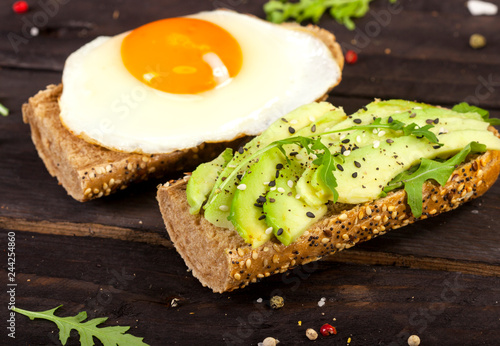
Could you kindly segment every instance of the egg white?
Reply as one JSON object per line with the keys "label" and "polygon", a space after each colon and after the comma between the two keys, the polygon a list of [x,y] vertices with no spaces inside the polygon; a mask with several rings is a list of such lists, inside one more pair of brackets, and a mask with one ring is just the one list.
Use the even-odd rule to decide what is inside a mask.
{"label": "egg white", "polygon": [[[60,99],[61,121],[73,134],[108,148],[125,152],[164,153],[196,146],[204,142],[215,142],[228,141],[243,135],[257,135],[278,118],[301,105],[318,99],[340,80],[341,72],[328,47],[319,39],[308,33],[272,24],[254,17],[224,10],[204,12],[189,17],[207,20],[218,25],[231,33],[241,46],[243,57],[243,65],[238,75],[215,89],[192,95],[171,94],[154,89],[139,81],[128,72],[121,59],[121,43],[128,32],[112,37],[98,37],[69,56],[66,62],[63,74],[63,92]],[[153,66],[153,70],[161,75],[162,71]]]}

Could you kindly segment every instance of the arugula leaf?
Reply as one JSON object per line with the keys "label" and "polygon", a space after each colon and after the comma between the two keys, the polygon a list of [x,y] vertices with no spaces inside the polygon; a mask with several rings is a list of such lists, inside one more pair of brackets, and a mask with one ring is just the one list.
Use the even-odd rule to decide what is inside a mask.
{"label": "arugula leaf", "polygon": [[9,109],[4,106],[0,103],[0,114],[3,116],[8,116],[9,114]]}
{"label": "arugula leaf", "polygon": [[36,318],[45,319],[54,322],[60,330],[59,339],[64,346],[70,335],[71,330],[75,329],[80,334],[80,342],[82,346],[94,346],[93,336],[101,341],[104,346],[148,346],[148,344],[144,343],[142,338],[137,337],[130,334],[124,334],[131,328],[127,326],[113,326],[101,328],[96,327],[107,320],[107,318],[97,318],[83,322],[87,317],[87,313],[84,311],[77,314],[76,316],[64,317],[55,316],[53,313],[63,305],[49,310],[38,312],[27,311],[13,306],[12,310],[28,317],[32,320]]}
{"label": "arugula leaf", "polygon": [[431,179],[437,181],[441,186],[445,185],[452,173],[458,165],[462,163],[471,152],[486,152],[486,146],[475,142],[470,142],[465,148],[449,159],[443,162],[436,161],[423,158],[417,170],[413,169],[401,173],[392,180],[384,190],[384,194],[403,186],[407,194],[408,203],[415,218],[419,218],[422,214],[422,191],[423,185],[426,181]]}
{"label": "arugula leaf", "polygon": [[[352,19],[363,17],[369,10],[369,3],[373,0],[301,0],[293,3],[287,0],[271,0],[264,4],[263,8],[269,21],[276,23],[281,23],[286,21],[292,19],[299,23],[306,20],[310,20],[315,23],[319,21],[325,12],[329,10],[330,15],[338,22],[346,27],[350,30],[354,30],[355,25]],[[390,0],[391,4],[397,0]]]}
{"label": "arugula leaf", "polygon": [[388,129],[393,131],[397,131],[402,130],[405,136],[412,135],[418,137],[424,137],[432,143],[439,144],[440,146],[437,136],[432,132],[428,130],[435,126],[429,124],[422,127],[418,127],[418,125],[414,123],[407,125],[399,120],[394,120],[390,123],[381,124],[382,118],[376,118],[373,123],[364,125],[359,125],[339,130],[331,131],[326,132],[318,134],[319,136],[329,134],[352,131],[356,130],[379,129]]}
{"label": "arugula leaf", "polygon": [[440,144],[437,137],[433,132],[429,131],[429,129],[434,127],[435,126],[429,124],[422,127],[418,127],[418,125],[414,123],[411,123],[403,128],[403,131],[406,136],[411,135],[413,135],[417,137],[424,137],[430,141],[431,143],[435,143],[441,146],[444,144]]}
{"label": "arugula leaf", "polygon": [[500,119],[496,118],[490,118],[489,115],[489,111],[483,109],[476,106],[470,105],[465,102],[463,102],[456,105],[451,109],[454,111],[460,113],[464,113],[473,112],[478,113],[482,117],[484,121],[489,123],[492,125],[500,125]]}

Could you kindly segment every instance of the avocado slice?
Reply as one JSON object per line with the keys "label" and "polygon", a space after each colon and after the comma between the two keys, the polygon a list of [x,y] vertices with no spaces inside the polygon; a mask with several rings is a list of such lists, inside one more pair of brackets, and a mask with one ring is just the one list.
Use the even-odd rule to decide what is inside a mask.
{"label": "avocado slice", "polygon": [[[378,198],[386,185],[398,174],[419,163],[422,158],[432,159],[438,157],[449,157],[465,147],[468,143],[475,141],[486,145],[489,149],[500,150],[500,140],[492,133],[488,131],[472,130],[465,130],[448,133],[438,136],[440,142],[443,146],[437,146],[424,139],[419,139],[413,136],[405,136],[393,139],[391,143],[383,141],[375,151],[373,147],[364,147],[355,151],[345,159],[342,169],[337,169],[334,173],[338,183],[337,191],[339,195],[338,202],[343,203],[358,204]],[[361,167],[356,166],[354,161],[359,162]]]}
{"label": "avocado slice", "polygon": [[188,182],[186,190],[187,200],[190,206],[189,212],[193,215],[198,214],[203,204],[206,200],[214,185],[219,175],[227,164],[232,159],[233,155],[232,149],[228,148],[212,161],[199,165],[193,172]]}
{"label": "avocado slice", "polygon": [[276,147],[263,154],[243,178],[237,188],[234,194],[228,219],[233,225],[242,238],[248,243],[252,244],[253,247],[257,247],[269,240],[272,236],[272,231],[266,223],[263,207],[269,189],[273,188],[276,176],[281,170],[286,161],[282,153]]}
{"label": "avocado slice", "polygon": [[[257,160],[252,160],[235,175],[227,181],[228,177],[232,174],[235,168],[245,159],[274,141],[289,137],[293,135],[298,131],[308,126],[334,108],[330,103],[323,102],[305,105],[300,107],[278,120],[259,136],[255,138],[236,153],[233,158],[226,166],[219,176],[212,190],[204,207],[204,217],[214,225],[230,229],[234,229],[233,225],[228,219],[230,212],[233,196],[238,184],[239,186],[238,176],[243,176],[250,166]],[[224,189],[219,188],[224,182]]]}
{"label": "avocado slice", "polygon": [[325,204],[314,207],[307,204],[297,196],[296,191],[294,187],[299,177],[297,174],[297,165],[292,162],[285,164],[276,181],[275,189],[269,192],[263,207],[264,212],[266,215],[266,223],[273,228],[273,234],[283,245],[288,245],[295,241],[306,229],[326,213],[327,209]]}

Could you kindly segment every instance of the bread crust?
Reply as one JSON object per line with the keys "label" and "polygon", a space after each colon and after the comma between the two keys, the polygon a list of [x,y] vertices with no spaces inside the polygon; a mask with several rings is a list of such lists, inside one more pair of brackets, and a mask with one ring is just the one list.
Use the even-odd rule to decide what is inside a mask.
{"label": "bread crust", "polygon": [[[246,141],[248,137],[238,138],[228,142],[212,143],[203,143],[195,148],[180,150],[165,154],[132,154],[110,150],[98,145],[92,144],[70,133],[62,124],[59,117],[60,109],[57,101],[62,92],[62,85],[49,85],[46,90],[41,91],[30,99],[22,108],[24,122],[30,125],[32,139],[38,152],[50,174],[57,178],[59,182],[74,199],[82,202],[108,195],[129,186],[130,184],[152,178],[164,177],[166,173],[178,172],[191,169],[200,163],[208,161],[212,159],[227,147],[236,148]],[[299,25],[285,24],[291,28],[306,31],[322,40],[329,49],[342,71],[344,60],[340,46],[335,40],[335,36],[327,31],[313,25],[303,27]],[[330,90],[340,82],[340,77],[337,84],[331,86]],[[327,94],[319,99],[324,100]]]}
{"label": "bread crust", "polygon": [[282,273],[293,268],[319,259],[324,256],[349,248],[360,242],[368,240],[419,220],[438,215],[456,208],[466,202],[482,195],[494,184],[500,172],[500,151],[488,151],[457,167],[444,187],[429,181],[423,185],[423,214],[419,219],[414,218],[406,201],[406,192],[402,189],[389,193],[386,197],[364,204],[348,206],[342,211],[331,211],[308,230],[291,245],[286,246],[274,239],[253,250],[234,230],[222,229],[211,224],[200,215],[190,215],[185,191],[187,179],[167,183],[159,187],[157,197],[166,228],[174,245],[195,277],[204,285],[219,293],[245,287],[249,284],[276,273]]}

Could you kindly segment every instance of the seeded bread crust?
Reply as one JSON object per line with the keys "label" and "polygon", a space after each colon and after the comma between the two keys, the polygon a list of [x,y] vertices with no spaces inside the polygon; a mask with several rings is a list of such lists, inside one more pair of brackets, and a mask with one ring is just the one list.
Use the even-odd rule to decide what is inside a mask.
{"label": "seeded bread crust", "polygon": [[[159,178],[168,173],[177,172],[190,169],[201,163],[212,159],[227,147],[236,148],[248,138],[240,138],[229,142],[213,143],[203,143],[197,147],[186,150],[180,150],[170,153],[149,155],[118,152],[91,144],[71,134],[62,124],[59,117],[59,111],[58,99],[62,92],[62,85],[49,85],[46,90],[41,91],[30,99],[22,108],[24,122],[31,126],[32,139],[39,154],[51,175],[57,178],[59,182],[74,199],[82,202],[108,195],[119,190],[124,189],[133,183],[153,178]],[[303,26],[291,24],[284,24],[292,29],[306,31],[322,40],[328,47],[341,70],[344,64],[344,59],[340,46],[335,40],[335,36],[329,32],[314,25]],[[325,99],[327,94],[319,99]]]}
{"label": "seeded bread crust", "polygon": [[194,167],[198,164],[212,159],[228,146],[236,147],[244,141],[243,137],[232,142],[210,143],[203,143],[199,146],[188,150],[180,150],[165,154],[132,154],[109,150],[100,146],[91,144],[71,134],[62,124],[59,117],[59,109],[58,100],[62,91],[62,85],[49,85],[46,90],[40,92],[23,105],[23,121],[31,126],[31,136],[39,155],[52,176],[57,177],[59,182],[74,199],[82,202],[108,195],[119,190],[124,189],[133,183],[153,178],[160,178],[169,172],[180,171]]}
{"label": "seeded bread crust", "polygon": [[224,229],[211,224],[200,215],[190,215],[185,191],[188,177],[179,181],[167,183],[159,187],[157,198],[167,231],[176,248],[193,274],[204,285],[219,293],[244,287],[272,274],[282,273],[294,267],[318,260],[322,257],[351,247],[356,244],[384,234],[390,230],[402,227],[421,219],[425,219],[456,208],[466,202],[482,195],[495,183],[500,171],[500,151],[489,151],[470,160],[456,169],[445,186],[440,186],[430,181],[425,184],[423,190],[423,215],[418,219],[414,218],[406,201],[406,191],[400,190],[389,193],[386,197],[364,204],[348,206],[342,211],[331,211],[315,224],[292,244],[287,247],[274,239],[257,248],[253,249],[233,230]]}

